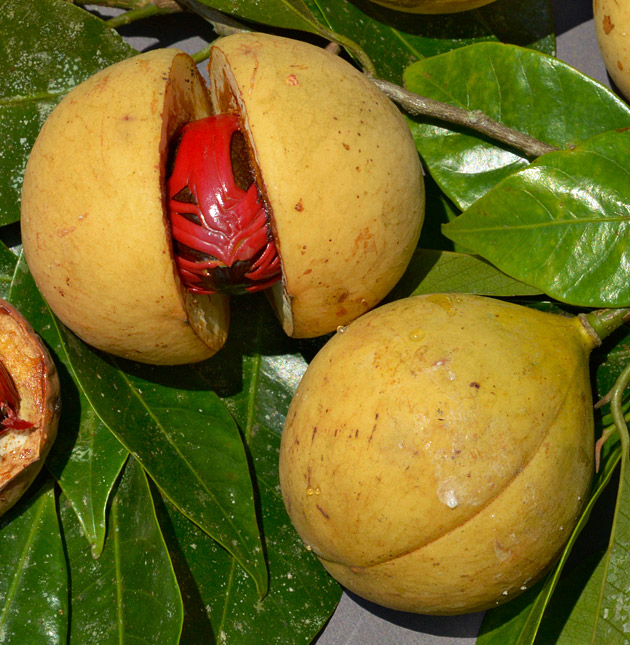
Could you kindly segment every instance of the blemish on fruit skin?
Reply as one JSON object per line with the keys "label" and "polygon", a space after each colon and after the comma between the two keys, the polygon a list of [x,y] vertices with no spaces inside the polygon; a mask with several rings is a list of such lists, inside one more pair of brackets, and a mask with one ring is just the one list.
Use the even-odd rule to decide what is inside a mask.
{"label": "blemish on fruit skin", "polygon": [[609,15],[605,15],[603,19],[603,29],[605,34],[607,35],[614,29],[614,25]]}
{"label": "blemish on fruit skin", "polygon": [[320,512],[326,519],[330,519],[330,517],[328,513],[318,504],[317,503],[316,507]]}
{"label": "blemish on fruit skin", "polygon": [[299,86],[299,81],[296,75],[294,74],[290,74],[285,78],[285,82],[287,85],[294,86]]}

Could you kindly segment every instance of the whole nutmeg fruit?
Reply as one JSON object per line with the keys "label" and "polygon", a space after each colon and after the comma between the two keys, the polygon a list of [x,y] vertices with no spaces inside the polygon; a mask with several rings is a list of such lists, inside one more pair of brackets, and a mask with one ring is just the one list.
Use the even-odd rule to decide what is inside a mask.
{"label": "whole nutmeg fruit", "polygon": [[280,451],[280,479],[285,506],[298,533],[335,579],[356,594],[390,608],[428,614],[454,614],[484,610],[511,599],[538,580],[559,556],[586,502],[593,471],[594,433],[588,355],[600,341],[581,317],[562,317],[487,298],[452,294],[434,294],[395,301],[366,314],[335,335],[312,360],[296,392],[287,415]]}
{"label": "whole nutmeg fruit", "polygon": [[56,436],[60,410],[59,380],[54,363],[44,344],[21,314],[6,301],[0,299],[0,516],[12,507],[25,492],[39,472]]}
{"label": "whole nutmeg fruit", "polygon": [[456,13],[471,10],[494,2],[496,0],[370,0],[373,2],[391,9],[406,12],[424,14],[439,14]]}
{"label": "whole nutmeg fruit", "polygon": [[34,146],[25,171],[22,207],[22,234],[26,259],[40,290],[58,317],[86,342],[111,353],[144,362],[169,364],[195,362],[209,357],[225,343],[228,323],[228,294],[265,289],[286,333],[295,338],[326,334],[375,306],[402,276],[417,243],[424,215],[424,186],[420,164],[411,133],[398,109],[363,75],[342,59],[320,48],[296,40],[254,33],[222,37],[211,46],[207,89],[190,57],[175,50],[156,50],[106,68],[70,92],[48,118]]}
{"label": "whole nutmeg fruit", "polygon": [[630,3],[614,0],[593,0],[593,15],[596,35],[602,58],[611,77],[617,87],[626,99],[630,100]]}

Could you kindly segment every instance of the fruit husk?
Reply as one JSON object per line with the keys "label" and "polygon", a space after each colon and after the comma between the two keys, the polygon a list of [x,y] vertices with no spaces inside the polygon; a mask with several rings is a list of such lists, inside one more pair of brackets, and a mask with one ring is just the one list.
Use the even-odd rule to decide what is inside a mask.
{"label": "fruit husk", "polygon": [[100,349],[129,359],[158,364],[176,364],[200,361],[213,355],[226,341],[228,321],[227,299],[223,296],[197,296],[184,291],[175,266],[165,201],[164,186],[169,149],[181,125],[212,113],[207,91],[191,57],[174,49],[160,49],[135,56],[104,69],[73,89],[48,117],[34,145],[26,167],[22,195],[22,239],[27,263],[41,292],[57,316],[84,341]]}
{"label": "fruit husk", "polygon": [[333,331],[374,307],[388,293],[405,271],[418,241],[424,214],[424,185],[419,158],[408,126],[399,111],[367,78],[341,58],[308,43],[260,33],[242,33],[218,39],[211,47],[209,65],[210,93],[217,111],[240,113],[258,173],[257,182],[267,204],[273,233],[282,263],[283,279],[268,294],[286,333],[293,337],[314,337]]}
{"label": "fruit husk", "polygon": [[593,3],[594,25],[599,48],[606,67],[616,86],[626,98],[630,101],[630,45],[628,34],[630,27],[630,5],[626,2],[619,2],[615,0],[595,0]]}
{"label": "fruit husk", "polygon": [[0,360],[8,371],[18,392],[20,400],[19,416],[23,420],[33,425],[27,429],[8,429],[0,435],[0,515],[9,510],[25,492],[39,472],[56,437],[61,405],[59,381],[55,365],[46,347],[30,325],[14,307],[4,300],[0,300]]}
{"label": "fruit husk", "polygon": [[374,602],[400,610],[433,614],[455,614],[487,609],[515,597],[541,577],[562,550],[587,498],[593,471],[594,435],[588,356],[598,339],[576,318],[560,317],[488,298],[451,294],[435,294],[400,300],[370,312],[334,336],[311,362],[289,408],[281,445],[280,478],[286,507],[299,535],[341,585]]}

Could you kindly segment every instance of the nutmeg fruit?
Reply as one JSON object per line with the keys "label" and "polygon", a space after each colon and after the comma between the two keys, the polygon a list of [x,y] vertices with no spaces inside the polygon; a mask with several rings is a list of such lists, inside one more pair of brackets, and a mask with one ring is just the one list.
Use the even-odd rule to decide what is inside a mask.
{"label": "nutmeg fruit", "polygon": [[413,13],[426,14],[442,14],[463,12],[490,4],[496,0],[370,0],[373,2],[394,10]]}
{"label": "nutmeg fruit", "polygon": [[515,597],[541,577],[559,556],[586,502],[594,466],[594,432],[588,356],[599,340],[579,318],[562,317],[487,298],[452,294],[435,294],[396,301],[371,311],[331,338],[307,368],[288,411],[280,452],[280,481],[286,508],[299,535],[335,579],[355,593],[389,608],[428,614],[455,614],[488,609]]}
{"label": "nutmeg fruit", "polygon": [[210,115],[212,110],[203,82],[190,56],[165,48],[130,58],[103,70],[73,89],[48,116],[28,158],[22,191],[21,224],[23,246],[26,260],[40,291],[56,315],[85,342],[113,354],[150,363],[186,363],[206,359],[222,346],[227,336],[228,314],[226,296],[197,296],[182,289],[172,257],[172,248],[164,201],[164,185],[169,144],[184,123]]}
{"label": "nutmeg fruit", "polygon": [[[114,354],[149,363],[187,363],[205,359],[220,349],[227,335],[228,305],[225,295],[196,293],[185,288],[176,264],[165,189],[173,154],[178,161],[178,136],[186,124],[216,113],[237,114],[255,182],[266,210],[269,237],[273,237],[281,267],[281,280],[270,288],[269,297],[287,334],[294,337],[312,337],[330,332],[376,306],[402,275],[417,243],[424,215],[424,186],[419,159],[407,123],[392,103],[351,65],[323,49],[295,40],[254,33],[218,38],[211,50],[209,66],[210,87],[206,90],[191,58],[173,49],[145,53],[106,68],[70,92],[48,118],[33,148],[25,173],[22,208],[22,233],[26,260],[43,295],[62,321],[89,344]],[[201,202],[202,196],[186,195],[184,201]]]}
{"label": "nutmeg fruit", "polygon": [[630,5],[626,2],[619,2],[615,0],[593,0],[593,16],[596,35],[601,55],[609,74],[617,87],[626,99],[630,101]]}
{"label": "nutmeg fruit", "polygon": [[60,392],[58,376],[53,360],[42,341],[22,315],[6,301],[0,299],[0,515],[10,509],[26,491],[41,469],[56,436],[60,410]]}

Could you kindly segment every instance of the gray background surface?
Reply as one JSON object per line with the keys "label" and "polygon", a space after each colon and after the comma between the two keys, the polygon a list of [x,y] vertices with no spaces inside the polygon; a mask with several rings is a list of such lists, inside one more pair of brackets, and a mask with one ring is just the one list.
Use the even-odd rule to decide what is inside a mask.
{"label": "gray background surface", "polygon": [[[317,645],[459,645],[474,643],[483,617],[482,613],[451,617],[434,617],[396,612],[382,608],[344,592],[342,599],[330,621],[317,640]],[[557,56],[592,77],[610,87],[610,81],[598,50],[592,18],[592,0],[552,0],[557,36]],[[119,31],[137,49],[141,51],[163,46],[175,46],[191,53],[198,51],[209,41],[215,38],[211,28],[195,17],[188,18],[178,17],[169,20],[151,21],[123,28]],[[95,12],[104,15],[111,15],[115,12],[95,7]]]}

